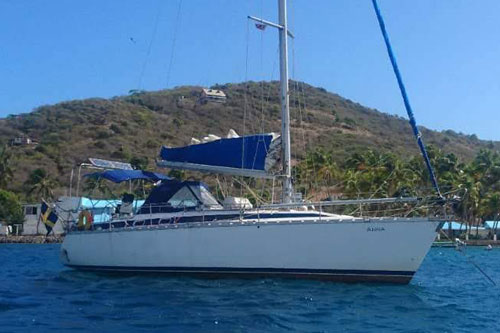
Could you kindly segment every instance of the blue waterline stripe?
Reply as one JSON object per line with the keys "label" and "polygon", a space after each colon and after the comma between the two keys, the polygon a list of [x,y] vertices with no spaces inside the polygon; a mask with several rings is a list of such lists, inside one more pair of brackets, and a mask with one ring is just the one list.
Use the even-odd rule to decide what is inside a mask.
{"label": "blue waterline stripe", "polygon": [[77,265],[67,264],[68,267],[79,269],[94,270],[125,271],[142,271],[165,272],[169,272],[208,273],[267,273],[271,274],[275,273],[284,274],[299,274],[322,275],[350,275],[373,276],[379,275],[382,276],[413,276],[415,272],[411,271],[398,271],[376,270],[344,270],[336,269],[332,270],[322,269],[293,269],[271,268],[236,268],[214,267],[152,267],[130,266],[108,266],[86,265]]}

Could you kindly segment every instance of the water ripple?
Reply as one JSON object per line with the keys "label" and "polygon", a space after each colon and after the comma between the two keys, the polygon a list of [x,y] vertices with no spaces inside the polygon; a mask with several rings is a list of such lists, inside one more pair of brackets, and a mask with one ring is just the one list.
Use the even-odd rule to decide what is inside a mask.
{"label": "water ripple", "polygon": [[[410,286],[385,285],[339,284],[326,282],[273,279],[242,280],[234,279],[203,279],[168,277],[162,275],[98,274],[69,270],[62,267],[58,261],[59,245],[12,244],[0,246],[3,262],[0,272],[0,328],[5,332],[100,331],[147,332],[155,331],[208,332],[268,332],[272,331],[347,332],[497,332],[499,328],[497,310],[500,306],[500,291],[498,287],[491,287],[477,271],[452,249],[432,249]],[[486,251],[478,249],[468,249],[469,253],[496,281],[500,282],[500,250]]]}

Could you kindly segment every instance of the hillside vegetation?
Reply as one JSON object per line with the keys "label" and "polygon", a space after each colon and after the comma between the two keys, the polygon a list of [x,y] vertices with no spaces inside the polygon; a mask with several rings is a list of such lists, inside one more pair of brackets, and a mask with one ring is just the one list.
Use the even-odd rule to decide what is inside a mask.
{"label": "hillside vegetation", "polygon": [[[154,161],[161,145],[174,146],[188,144],[192,136],[198,138],[211,134],[223,136],[232,128],[239,134],[276,131],[280,129],[279,87],[277,82],[246,82],[248,83],[217,85],[211,88],[221,89],[229,96],[225,104],[210,104],[200,105],[197,101],[201,87],[187,86],[153,92],[134,92],[129,95],[106,99],[96,98],[63,102],[53,105],[41,106],[30,113],[10,116],[0,120],[0,144],[7,144],[15,137],[26,136],[37,141],[38,145],[10,146],[12,177],[5,188],[21,194],[26,192],[35,169],[43,169],[57,182],[56,191],[59,195],[68,182],[72,167],[92,157],[135,162],[151,169],[156,167]],[[369,151],[390,152],[402,158],[418,155],[418,150],[406,119],[368,108],[325,90],[302,83],[291,82],[292,142],[295,164],[304,159],[307,153],[320,149],[327,151],[332,161],[340,166],[351,154]],[[471,161],[481,149],[500,150],[500,143],[480,140],[474,135],[463,135],[450,130],[441,132],[434,131],[421,127],[425,142],[447,153],[452,153],[464,162]]]}

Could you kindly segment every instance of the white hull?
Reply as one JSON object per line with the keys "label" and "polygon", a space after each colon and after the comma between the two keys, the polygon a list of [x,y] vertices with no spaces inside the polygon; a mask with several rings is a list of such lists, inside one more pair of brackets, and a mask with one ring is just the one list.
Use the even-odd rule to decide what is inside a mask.
{"label": "white hull", "polygon": [[440,222],[423,219],[360,219],[344,220],[329,219],[325,220],[287,221],[272,221],[183,223],[173,225],[126,228],[122,229],[68,233],[61,248],[61,261],[68,266],[81,269],[115,271],[141,271],[218,276],[222,275],[303,277],[347,281],[364,281],[408,283],[426,255],[436,235]]}

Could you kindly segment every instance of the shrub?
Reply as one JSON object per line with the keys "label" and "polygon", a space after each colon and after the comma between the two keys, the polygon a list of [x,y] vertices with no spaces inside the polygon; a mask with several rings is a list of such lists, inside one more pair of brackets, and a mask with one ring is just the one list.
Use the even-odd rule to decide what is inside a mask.
{"label": "shrub", "polygon": [[177,127],[181,127],[183,125],[183,121],[178,119],[179,118],[174,118],[173,120],[173,124]]}
{"label": "shrub", "polygon": [[118,134],[123,134],[123,132],[120,127],[116,124],[111,124],[110,129],[111,130],[115,133]]}
{"label": "shrub", "polygon": [[4,221],[8,224],[16,224],[24,222],[24,216],[21,204],[18,197],[14,193],[4,190],[0,190],[0,221]]}
{"label": "shrub", "polygon": [[148,159],[147,157],[143,157],[133,156],[130,160],[129,162],[135,170],[136,169],[143,170],[147,169],[148,165]]}
{"label": "shrub", "polygon": [[106,143],[104,141],[98,140],[100,141],[96,141],[94,144],[95,147],[101,149],[107,148],[106,147]]}
{"label": "shrub", "polygon": [[355,120],[351,118],[345,117],[343,121],[346,124],[352,126],[356,126],[356,124],[357,124]]}
{"label": "shrub", "polygon": [[146,142],[146,147],[149,148],[157,148],[161,146],[161,144],[155,140],[154,140],[151,139]]}
{"label": "shrub", "polygon": [[114,134],[109,131],[104,129],[100,129],[96,131],[96,136],[95,134],[96,139],[106,139],[112,136]]}

